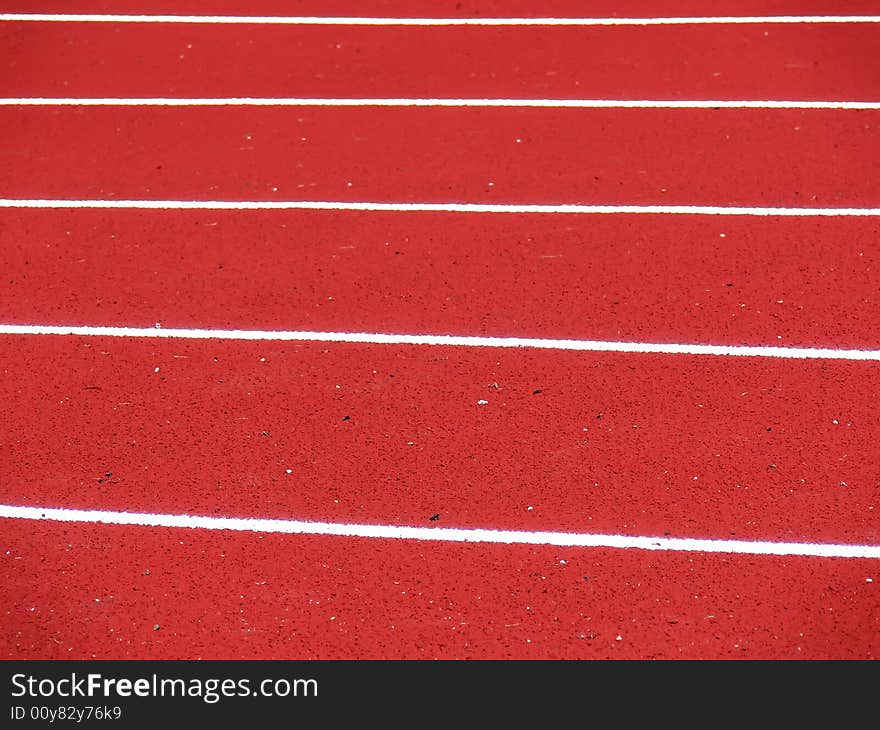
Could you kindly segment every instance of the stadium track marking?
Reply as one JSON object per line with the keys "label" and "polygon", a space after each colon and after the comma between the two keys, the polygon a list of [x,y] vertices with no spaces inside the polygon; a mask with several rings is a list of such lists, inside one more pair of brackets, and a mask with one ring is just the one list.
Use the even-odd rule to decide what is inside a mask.
{"label": "stadium track marking", "polygon": [[880,350],[729,345],[657,343],[509,337],[395,334],[341,332],[197,329],[191,328],[164,328],[158,325],[150,328],[126,327],[0,324],[0,335],[102,336],[140,338],[215,339],[245,341],[286,341],[364,344],[515,348],[600,352],[759,357],[791,359],[825,359],[863,361],[880,361]]}
{"label": "stadium track marking", "polygon": [[226,97],[204,98],[137,97],[20,97],[16,98],[0,98],[0,106],[94,106],[107,107],[126,106],[149,107],[207,107],[230,106],[279,107],[434,107],[592,109],[612,108],[655,109],[759,109],[880,110],[880,102],[856,101],[740,100],[627,100],[605,99],[517,99],[495,98],[318,98]]}
{"label": "stadium track marking", "polygon": [[429,541],[544,545],[673,551],[812,557],[880,559],[880,546],[837,544],[731,540],[534,531],[424,527],[319,522],[277,519],[216,517],[179,514],[162,514],[0,505],[0,518],[155,527],[242,531],[266,533],[299,534]]}
{"label": "stadium track marking", "polygon": [[680,205],[623,205],[435,203],[324,201],[275,201],[159,200],[87,199],[6,199],[0,199],[0,208],[71,209],[208,210],[330,210],[404,212],[512,213],[517,214],[640,214],[758,216],[795,216],[799,217],[822,216],[869,217],[880,216],[880,208],[761,207]]}
{"label": "stadium track marking", "polygon": [[485,18],[464,17],[456,18],[292,16],[161,15],[133,14],[59,14],[37,13],[2,13],[0,21],[141,23],[240,24],[390,26],[638,26],[727,24],[880,23],[880,16],[867,15],[857,16],[836,15],[816,16],[757,16],[601,18],[547,17],[519,18],[515,17]]}

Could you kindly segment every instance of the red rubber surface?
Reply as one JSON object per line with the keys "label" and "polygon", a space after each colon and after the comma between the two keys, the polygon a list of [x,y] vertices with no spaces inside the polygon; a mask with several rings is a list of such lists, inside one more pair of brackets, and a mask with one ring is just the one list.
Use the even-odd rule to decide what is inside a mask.
{"label": "red rubber surface", "polygon": [[[0,188],[6,197],[158,198],[471,202],[805,206],[854,206],[875,204],[880,112],[627,110],[347,109],[73,109],[9,107],[0,111],[0,121],[11,133],[0,154]],[[79,139],[93,140],[93,144],[70,144]]]}
{"label": "red rubber surface", "polygon": [[776,26],[749,25],[638,27],[466,27],[444,28],[391,27],[201,26],[197,25],[22,23],[0,25],[0,92],[6,96],[288,96],[545,97],[558,98],[823,99],[876,100],[880,71],[874,61],[880,53],[875,24]]}
{"label": "red rubber surface", "polygon": [[509,336],[697,343],[876,348],[880,312],[877,239],[880,232],[876,218],[771,218],[678,216],[476,215],[464,214],[320,212],[127,211],[6,210],[0,232],[0,308],[6,322],[143,326],[318,330]]}
{"label": "red rubber surface", "polygon": [[3,12],[52,13],[100,13],[228,15],[444,17],[629,17],[780,15],[850,15],[877,14],[878,0],[591,0],[587,3],[577,0],[543,0],[538,7],[533,0],[482,0],[478,3],[463,0],[121,0],[6,0]]}
{"label": "red rubber surface", "polygon": [[[388,524],[878,544],[877,363],[413,347],[3,335],[0,339],[0,500],[5,504]],[[276,212],[60,211],[3,209],[0,220],[0,323],[320,329],[878,348],[877,219],[762,219],[738,217],[437,215]],[[876,658],[880,625],[877,560],[766,557],[248,534],[2,520],[0,655],[16,658]],[[1,109],[0,197],[151,198],[836,206],[877,207],[877,112],[374,109],[7,109]],[[543,29],[297,28],[0,23],[0,95],[531,96],[685,98],[877,99],[878,25]],[[16,3],[15,10],[427,15],[526,15],[527,4],[234,4]],[[545,4],[537,15],[877,12],[872,3],[648,3]]]}
{"label": "red rubber surface", "polygon": [[3,399],[8,418],[2,502],[80,508],[430,526],[429,516],[441,513],[441,525],[719,538],[872,544],[879,542],[876,459],[868,457],[880,437],[873,394],[880,389],[877,367],[861,363],[791,362],[725,358],[614,355],[326,344],[132,341],[109,338],[3,338]]}
{"label": "red rubber surface", "polygon": [[7,591],[3,634],[9,655],[19,658],[315,658],[700,659],[871,659],[880,651],[877,561],[742,557],[508,546],[440,544],[313,537],[229,535],[196,531],[11,523],[3,526],[8,553],[0,555],[0,576]]}

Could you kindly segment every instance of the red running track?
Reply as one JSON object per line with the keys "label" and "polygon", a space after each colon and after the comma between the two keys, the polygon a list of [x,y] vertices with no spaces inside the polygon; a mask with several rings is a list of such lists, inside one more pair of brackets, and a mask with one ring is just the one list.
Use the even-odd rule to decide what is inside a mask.
{"label": "red running track", "polygon": [[880,54],[880,41],[874,24],[779,26],[552,27],[348,27],[148,25],[41,23],[5,23],[0,26],[1,93],[6,96],[367,96],[563,98],[808,99],[875,100],[880,74],[875,60]]}
{"label": "red running track", "polygon": [[7,418],[1,503],[164,513],[287,518],[338,522],[430,526],[429,517],[440,512],[442,526],[757,540],[875,544],[880,542],[877,463],[871,455],[880,436],[877,420],[878,371],[875,364],[683,356],[511,351],[460,348],[277,343],[195,342],[35,336],[3,338],[2,398]]}
{"label": "red running track", "polygon": [[785,15],[870,15],[878,13],[878,0],[726,0],[592,0],[587,4],[579,0],[544,0],[538,7],[533,0],[482,0],[478,3],[458,0],[247,0],[99,0],[8,0],[4,4],[4,13],[100,13],[230,15],[334,16],[475,18],[486,17],[639,17]]}
{"label": "red running track", "polygon": [[[6,336],[0,338],[4,424],[0,434],[0,489],[7,504],[347,521],[424,526],[489,527],[877,545],[876,366],[868,363],[409,347]],[[876,222],[864,220],[267,213],[197,213],[3,210],[0,295],[4,322],[271,327],[877,347]],[[245,534],[5,520],[3,656],[23,658],[435,658],[875,658],[880,617],[875,560],[745,556]],[[612,111],[3,109],[0,116],[9,132],[0,184],[4,197],[152,197],[875,206],[876,113]],[[571,96],[725,93],[733,97],[876,98],[877,76],[861,59],[878,42],[873,26],[773,28],[760,28],[586,31],[611,65],[584,73],[564,41],[577,33],[520,28],[547,45],[528,83],[511,86],[511,58],[497,77],[464,77],[446,48],[408,47],[442,57],[441,71],[420,79],[417,64],[396,71],[388,48],[358,69],[376,85],[350,85],[351,65],[326,79],[279,75],[289,95],[389,93],[562,94],[581,78],[593,84]],[[84,26],[55,71],[35,57],[43,42],[71,37],[71,26],[2,24],[8,83],[3,94],[269,93],[262,64],[282,47],[280,29]],[[257,75],[220,82],[198,66],[232,37],[264,43]],[[319,68],[342,33],[376,51],[376,39],[441,37],[436,31],[296,29]],[[668,85],[668,42],[699,38],[693,75]],[[501,37],[494,31],[453,31],[458,50],[503,55],[475,40]],[[629,75],[611,37],[642,39]],[[198,39],[195,66],[167,54],[185,36]],[[729,64],[710,81],[703,60],[727,57]],[[90,64],[105,55],[120,85]],[[663,72],[642,87],[637,66]],[[152,49],[139,71],[131,48]],[[566,62],[562,77],[545,75],[559,59]]]}
{"label": "red running track", "polygon": [[10,133],[0,153],[0,189],[7,198],[112,198],[403,201],[427,202],[566,203],[844,207],[875,204],[880,127],[880,111],[704,110],[320,109],[282,108],[184,109],[9,107],[0,110],[0,121]]}
{"label": "red running track", "polygon": [[860,659],[876,657],[880,647],[876,560],[777,558],[616,550],[430,543],[304,536],[254,535],[10,521],[3,526],[6,548],[0,558],[0,577],[4,586],[3,654],[9,658],[396,659],[647,659]]}
{"label": "red running track", "polygon": [[877,218],[762,218],[715,216],[613,216],[297,211],[185,211],[5,210],[0,231],[0,310],[6,323],[39,324],[192,327],[481,335],[691,343],[876,348],[880,315]]}

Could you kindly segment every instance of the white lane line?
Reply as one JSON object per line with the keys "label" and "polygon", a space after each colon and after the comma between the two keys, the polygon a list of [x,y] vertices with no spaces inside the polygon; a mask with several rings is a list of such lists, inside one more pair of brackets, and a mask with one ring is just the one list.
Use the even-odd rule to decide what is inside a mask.
{"label": "white lane line", "polygon": [[271,107],[429,107],[486,108],[616,109],[747,109],[840,110],[880,110],[880,102],[866,101],[733,100],[625,100],[603,99],[517,99],[495,98],[335,98],[211,97],[199,98],[150,97],[0,97],[0,106],[64,106],[109,107],[127,106],[140,107],[213,107],[236,106]]}
{"label": "white lane line", "polygon": [[506,337],[362,333],[346,332],[196,329],[154,327],[144,328],[126,327],[0,324],[0,335],[96,336],[142,338],[214,339],[248,341],[286,341],[397,345],[515,348],[625,353],[760,357],[792,359],[824,359],[866,361],[880,361],[880,350],[729,345],[683,344]]}
{"label": "white lane line", "polygon": [[230,16],[208,15],[82,14],[2,13],[0,21],[142,23],[240,24],[373,26],[646,26],[669,25],[766,24],[880,23],[880,16],[868,15],[793,16],[752,16],[603,18],[545,17],[520,18],[516,17],[487,18],[349,17],[314,16]]}
{"label": "white lane line", "polygon": [[253,201],[180,200],[68,199],[7,199],[0,199],[0,208],[72,209],[208,210],[326,210],[349,211],[489,213],[536,214],[636,214],[778,216],[802,217],[823,216],[867,217],[880,216],[880,208],[759,207],[680,205],[599,205],[577,204],[519,204],[356,202],[333,201]]}
{"label": "white lane line", "polygon": [[266,533],[299,534],[427,541],[543,545],[672,551],[836,558],[880,558],[880,546],[866,545],[729,540],[536,531],[497,530],[493,529],[433,528],[391,525],[332,523],[277,519],[215,517],[181,514],[159,514],[0,505],[0,518],[155,527],[243,531]]}

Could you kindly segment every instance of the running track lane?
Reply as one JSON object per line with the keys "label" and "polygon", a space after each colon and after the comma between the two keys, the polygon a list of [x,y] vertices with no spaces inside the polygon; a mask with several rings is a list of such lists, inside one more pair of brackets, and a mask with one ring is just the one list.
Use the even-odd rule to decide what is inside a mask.
{"label": "running track lane", "polygon": [[880,78],[880,31],[877,23],[843,24],[593,27],[406,27],[49,23],[0,21],[0,93],[4,96],[286,96],[482,97],[752,99],[832,99],[876,101]]}
{"label": "running track lane", "polygon": [[3,657],[18,659],[271,659],[490,659],[677,659],[874,659],[880,650],[880,616],[877,597],[880,583],[876,560],[761,557],[591,549],[436,543],[83,525],[7,520],[3,526],[6,549],[0,559],[3,623],[0,646]]}
{"label": "running track lane", "polygon": [[[544,0],[537,9],[534,0],[482,0],[478,4],[453,0],[238,0],[9,0],[4,3],[4,13],[91,13],[228,15],[305,16],[343,16],[476,18],[483,17],[581,17],[585,14],[584,3],[579,0]],[[878,0],[849,0],[844,4],[836,0],[590,0],[589,9],[590,17],[625,17],[783,15],[871,15],[880,10]]]}
{"label": "running track lane", "polygon": [[876,466],[878,369],[871,363],[740,358],[313,343],[231,342],[49,336],[1,337],[4,414],[0,504],[423,526],[439,513],[439,526],[805,542],[880,543]]}
{"label": "running track lane", "polygon": [[479,335],[685,343],[802,346],[874,349],[880,346],[880,286],[878,282],[880,223],[877,218],[761,218],[737,216],[620,216],[300,211],[239,211],[27,210],[5,209],[0,228],[0,323],[166,327]]}
{"label": "running track lane", "polygon": [[[867,627],[869,632],[873,629],[872,622],[873,617],[870,614],[866,615],[863,611],[858,613],[851,613],[849,616],[850,621],[846,623],[843,631],[840,631],[841,625],[839,624],[835,625],[831,630],[833,633],[837,633],[839,639],[840,636],[852,637],[854,633],[850,631],[851,627],[855,626],[855,634]],[[858,640],[853,639],[852,641],[846,641],[847,646],[854,648],[855,651],[861,651],[864,644],[863,640]],[[867,578],[862,578],[864,585],[869,586],[873,584],[867,584]],[[808,597],[815,601],[816,599],[816,594],[812,594]],[[828,628],[827,623],[822,625],[822,628],[826,629],[826,637]],[[849,595],[853,595],[857,598],[861,597],[852,592]],[[716,614],[710,614],[711,618],[715,618]],[[873,650],[869,647],[867,651],[872,652]],[[780,596],[781,591],[776,593]],[[623,641],[623,637],[621,635],[621,641]],[[738,574],[737,576],[738,580],[740,577]],[[589,636],[587,633],[583,636]],[[336,616],[337,620],[340,617]],[[713,574],[717,576],[717,573]],[[833,612],[833,605],[832,607],[831,606]]]}
{"label": "running track lane", "polygon": [[216,108],[101,108],[3,107],[0,116],[8,137],[0,152],[0,189],[6,198],[161,198],[450,202],[740,205],[838,207],[878,204],[875,176],[880,150],[880,111],[582,109]]}

